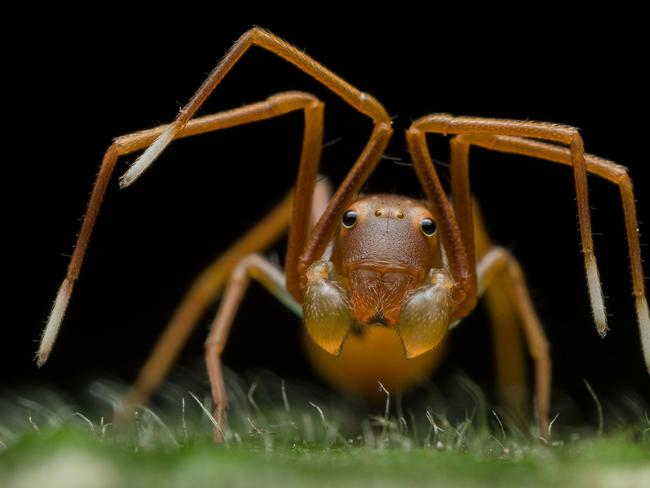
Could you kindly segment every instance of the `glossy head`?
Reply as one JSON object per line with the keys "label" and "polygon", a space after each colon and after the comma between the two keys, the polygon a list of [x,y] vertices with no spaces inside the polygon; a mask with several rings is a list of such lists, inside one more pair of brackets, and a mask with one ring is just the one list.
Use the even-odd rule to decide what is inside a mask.
{"label": "glossy head", "polygon": [[407,295],[424,281],[430,269],[441,265],[441,252],[434,219],[425,202],[397,195],[379,194],[361,198],[349,206],[343,215],[339,230],[335,238],[332,259],[336,272],[343,286],[348,290],[350,303],[353,315],[362,324],[396,325],[399,321],[400,309]]}

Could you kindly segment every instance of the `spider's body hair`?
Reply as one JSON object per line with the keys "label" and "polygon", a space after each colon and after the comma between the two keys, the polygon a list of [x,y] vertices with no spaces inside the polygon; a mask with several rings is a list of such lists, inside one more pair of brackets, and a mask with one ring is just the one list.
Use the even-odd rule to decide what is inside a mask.
{"label": "spider's body hair", "polygon": [[598,268],[595,257],[591,252],[585,256],[585,264],[587,276],[588,288],[593,316],[597,330],[601,337],[605,337],[609,329],[607,323],[606,311],[603,296],[602,288],[600,280]]}
{"label": "spider's body hair", "polygon": [[650,313],[647,300],[645,296],[641,296],[636,298],[637,311],[640,333],[642,347],[646,368],[650,374]]}
{"label": "spider's body hair", "polygon": [[171,143],[179,129],[176,124],[172,124],[143,152],[123,175],[120,179],[120,187],[124,188],[129,186],[139,178],[167,146]]}
{"label": "spider's body hair", "polygon": [[48,318],[47,324],[42,335],[36,360],[39,367],[43,365],[47,360],[55,342],[70,299],[71,291],[68,280],[64,280],[57,293],[52,309]]}

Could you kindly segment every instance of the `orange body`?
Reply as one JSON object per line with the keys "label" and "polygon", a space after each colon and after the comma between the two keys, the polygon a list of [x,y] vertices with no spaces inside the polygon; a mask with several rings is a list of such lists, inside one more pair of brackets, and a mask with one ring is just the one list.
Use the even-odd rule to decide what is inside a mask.
{"label": "orange body", "polygon": [[[315,343],[303,327],[303,341],[306,354],[315,371],[329,384],[338,390],[373,401],[383,399],[384,395],[377,386],[379,381],[391,392],[406,391],[427,380],[434,374],[444,358],[449,340],[448,334],[437,346],[407,360],[401,337],[395,321],[392,325],[371,325],[359,323],[347,337],[339,354],[331,354]],[[375,244],[364,253],[364,247],[349,239],[351,232],[343,230],[338,236],[333,255],[334,266],[342,272],[346,272],[346,263],[361,261],[371,264],[373,256],[377,261],[366,269],[379,274],[386,269],[386,257],[393,253],[394,264],[401,262],[408,270],[410,262],[411,275],[419,277],[413,283],[412,288],[420,285],[423,279],[420,266],[440,266],[440,251],[435,242],[417,234],[419,220],[427,215],[422,213],[423,202],[395,195],[376,195],[356,202],[351,206],[359,215],[359,229],[367,234],[372,233],[368,242]],[[500,389],[500,396],[523,412],[525,399],[523,388],[526,372],[522,340],[514,308],[502,287],[491,287],[484,293],[492,321]],[[474,205],[474,236],[477,261],[483,257],[492,245],[484,225],[477,205]],[[380,300],[359,300],[355,306],[359,317],[372,317]],[[377,295],[377,288],[386,286],[387,280],[376,283],[381,278],[375,277],[362,283],[368,296]],[[383,220],[397,215],[407,205],[411,209],[396,220]],[[389,246],[382,252],[382,243],[397,243],[402,246]],[[399,294],[402,302],[410,289],[404,289]],[[390,307],[402,305],[397,302],[388,302]],[[411,283],[407,280],[397,280],[399,284]],[[374,215],[379,209],[382,215]],[[388,319],[393,319],[389,312]]]}
{"label": "orange body", "polygon": [[391,392],[405,391],[424,381],[433,374],[444,357],[446,340],[435,348],[412,359],[406,359],[400,337],[394,328],[376,326],[365,328],[361,334],[351,334],[347,339],[341,353],[336,357],[315,344],[303,327],[304,345],[307,356],[315,371],[331,386],[350,395],[357,396],[373,401],[385,398],[378,386],[379,381]]}
{"label": "orange body", "polygon": [[[379,381],[390,391],[405,391],[429,377],[440,363],[446,349],[444,340],[448,323],[446,318],[432,345],[431,340],[417,338],[422,344],[416,351],[410,350],[407,342],[409,331],[402,328],[404,304],[415,292],[430,285],[430,270],[443,268],[442,250],[434,228],[423,230],[422,223],[432,218],[431,211],[425,202],[397,195],[381,194],[361,198],[347,207],[348,222],[344,221],[334,239],[331,260],[334,270],[322,270],[321,280],[327,278],[341,287],[347,297],[345,304],[351,312],[351,326],[338,338],[324,337],[321,329],[331,330],[332,324],[320,324],[310,327],[308,319],[304,343],[308,357],[317,372],[329,383],[338,389],[371,400],[383,397],[377,386]],[[326,292],[321,291],[312,297],[307,293],[306,310],[311,306],[309,299],[321,303]]]}

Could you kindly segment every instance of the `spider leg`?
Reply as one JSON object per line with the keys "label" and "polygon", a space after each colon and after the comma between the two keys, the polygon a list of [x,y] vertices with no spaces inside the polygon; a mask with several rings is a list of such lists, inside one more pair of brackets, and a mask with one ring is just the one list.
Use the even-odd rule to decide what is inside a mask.
{"label": "spider leg", "polygon": [[[625,223],[632,282],[643,353],[648,372],[650,372],[650,319],[645,289],[635,198],[631,179],[626,168],[611,161],[587,154],[585,158],[587,171],[617,185],[620,192]],[[454,151],[453,146],[457,146],[459,153],[466,156],[456,159],[458,187],[466,184],[466,188],[454,195],[454,202],[460,222],[471,218],[471,203],[469,185],[468,170],[467,155],[470,144],[492,150],[534,157],[566,165],[572,165],[572,155],[570,150],[556,145],[518,137],[494,135],[464,135],[452,139],[452,155]],[[454,169],[452,163],[452,188],[454,185]]]}
{"label": "spider leg", "polygon": [[[169,127],[161,126],[156,128],[127,135],[116,138],[105,153],[88,205],[77,241],[65,277],[60,286],[50,315],[42,336],[36,362],[41,366],[46,361],[54,344],[75,283],[78,277],[92,231],[117,160],[121,156],[146,148]],[[300,92],[284,92],[271,97],[264,101],[192,120],[180,130],[175,133],[174,137],[183,138],[258,121],[265,120],[297,110],[303,110],[305,114],[305,130],[300,166],[314,166],[305,164],[305,160],[311,161],[320,157],[322,129],[322,103],[312,95]],[[246,252],[253,252],[266,246],[275,239],[270,227],[267,235],[256,235],[260,240],[250,249],[250,242]],[[315,185],[316,177],[306,173],[299,181],[304,186]],[[310,217],[307,211],[306,220]],[[223,276],[228,276],[226,271]]]}
{"label": "spider leg", "polygon": [[[291,193],[261,221],[207,267],[197,278],[179,304],[124,400],[124,406],[128,408],[147,402],[152,393],[156,391],[202,317],[213,302],[218,298],[235,266],[245,256],[259,251],[267,247],[280,235],[286,231],[290,221],[292,202]],[[331,193],[331,185],[325,177],[316,183],[313,199],[311,222],[316,222],[328,204]]]}
{"label": "spider leg", "polygon": [[[221,363],[221,354],[225,347],[234,318],[244,295],[252,278],[259,282],[281,302],[296,314],[302,317],[302,307],[286,289],[286,278],[282,272],[264,258],[253,253],[241,259],[237,265],[231,269],[230,279],[213,323],[210,334],[205,344],[205,358],[209,374],[213,400],[215,405],[214,416],[219,427],[215,427],[213,432],[216,441],[223,441],[225,418],[228,400],[224,384]],[[318,220],[327,207],[331,196],[331,185],[327,179],[321,177],[316,184],[311,203],[310,227]]]}
{"label": "spider leg", "polygon": [[[463,303],[459,305],[457,315],[463,316],[473,309],[476,301],[476,280],[473,266],[467,266],[469,254],[463,244],[459,227],[451,224],[451,212],[433,165],[426,143],[425,134],[430,133],[437,133],[445,135],[485,135],[522,137],[548,140],[569,146],[570,159],[574,172],[581,237],[592,311],[598,332],[603,336],[607,330],[607,320],[596,258],[594,253],[587,190],[587,174],[583,141],[577,129],[563,125],[537,122],[469,117],[456,117],[446,114],[434,114],[420,118],[413,123],[407,133],[407,137],[413,158],[416,171],[422,180],[425,193],[443,219],[445,247],[451,251],[450,269],[456,269],[460,285],[465,291],[467,295]],[[469,213],[469,209],[461,210]]]}
{"label": "spider leg", "polygon": [[223,440],[228,400],[224,384],[221,363],[221,355],[224,349],[236,314],[251,278],[259,282],[281,302],[300,317],[302,317],[302,307],[291,295],[286,289],[284,276],[281,270],[277,268],[261,256],[256,254],[252,254],[241,259],[232,272],[217,314],[205,345],[205,358],[209,375],[213,400],[215,405],[214,416],[218,426],[214,430],[215,440],[219,442]]}
{"label": "spider leg", "polygon": [[[517,424],[523,427],[528,426],[528,380],[525,344],[521,328],[521,318],[517,307],[508,291],[510,283],[505,273],[501,272],[492,277],[488,287],[485,274],[479,281],[479,295],[484,303],[490,319],[495,366],[497,392],[500,404],[506,407],[507,412]],[[485,226],[479,207],[475,201],[473,210],[476,258],[480,261],[494,246]]]}
{"label": "spider leg", "polygon": [[[254,27],[239,38],[209,75],[177,117],[137,159],[120,180],[122,188],[131,184],[149,167],[175,136],[190,120],[208,97],[242,56],[254,45],[270,52],[290,63],[327,87],[355,109],[373,120],[374,127],[366,146],[335,194],[312,234],[308,236],[309,209],[315,176],[318,170],[319,158],[313,157],[301,164],[295,191],[295,202],[286,263],[287,288],[297,301],[302,302],[307,268],[322,256],[328,246],[340,216],[352,198],[359,190],[379,161],[392,133],[390,117],[382,105],[370,95],[360,91],[306,54],[265,29]],[[310,130],[306,126],[306,134],[311,134]],[[308,150],[305,143],[303,153]],[[311,153],[316,156],[316,148]]]}
{"label": "spider leg", "polygon": [[312,58],[272,33],[259,27],[254,27],[246,32],[237,40],[218,64],[212,71],[185,107],[182,108],[176,120],[162,132],[121,178],[122,187],[133,183],[151,164],[174,138],[176,133],[182,129],[237,62],[252,46],[258,46],[282,58],[321,83],[338,95],[355,109],[368,116],[376,123],[382,122],[390,125],[390,119],[384,108],[371,96],[361,92]]}
{"label": "spider leg", "polygon": [[265,248],[271,244],[285,232],[290,220],[292,201],[292,194],[288,194],[282,202],[235,243],[210,264],[195,280],[179,304],[138,375],[124,401],[125,406],[132,406],[146,403],[152,393],[156,391],[209,306],[215,301],[222,291],[232,270],[242,257]]}
{"label": "spider leg", "polygon": [[[480,259],[477,269],[479,294],[493,286],[499,287],[499,292],[504,292],[508,295],[510,302],[514,307],[528,344],[528,348],[535,364],[535,399],[540,436],[548,442],[550,436],[548,414],[549,416],[551,376],[551,362],[548,342],[529,295],[522,270],[516,259],[504,248],[494,246]],[[497,367],[506,361],[510,362],[513,358],[497,358]],[[505,400],[517,400],[516,396]],[[505,380],[504,376],[500,376],[499,380]],[[497,322],[500,317],[493,317]],[[495,323],[495,330],[500,326]],[[501,382],[501,388],[506,386]],[[515,390],[514,395],[518,394]]]}

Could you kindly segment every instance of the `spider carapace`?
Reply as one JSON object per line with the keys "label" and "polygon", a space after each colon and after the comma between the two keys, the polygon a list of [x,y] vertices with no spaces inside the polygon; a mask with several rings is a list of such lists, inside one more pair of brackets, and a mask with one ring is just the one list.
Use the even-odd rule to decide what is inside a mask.
{"label": "spider carapace", "polygon": [[[520,266],[508,251],[490,242],[477,210],[473,209],[469,179],[469,151],[472,146],[533,157],[573,168],[583,253],[592,310],[598,332],[604,336],[608,327],[592,239],[587,189],[587,172],[618,185],[621,196],[630,258],[633,288],[644,357],[650,372],[650,322],[645,292],[635,202],[631,181],[624,166],[584,153],[582,137],[574,127],[556,124],[435,114],[419,118],[407,129],[406,138],[413,165],[426,199],[421,201],[396,195],[361,195],[361,188],[380,160],[393,132],[389,115],[377,99],[363,93],[301,51],[264,29],[254,28],[241,35],[172,124],[115,138],[104,157],[68,270],[59,289],[36,357],[39,365],[45,362],[52,348],[73,289],[104,194],[119,156],[145,150],[119,181],[122,187],[132,184],[173,140],[303,111],[305,124],[298,174],[294,191],[199,277],[179,307],[125,401],[129,404],[144,402],[158,386],[201,316],[223,290],[223,297],[204,350],[215,407],[215,438],[222,438],[227,402],[221,369],[221,356],[239,304],[252,277],[305,320],[305,343],[310,358],[324,378],[343,389],[371,397],[377,390],[377,380],[391,390],[405,390],[430,373],[440,361],[447,332],[472,311],[481,295],[486,297],[496,339],[497,382],[502,400],[515,405],[521,398],[513,398],[511,384],[524,381],[520,364],[513,364],[511,350],[523,347],[513,336],[512,329],[520,326],[535,367],[535,403],[540,436],[548,439],[551,365],[548,343],[529,296]],[[247,50],[254,45],[278,55],[327,87],[374,124],[368,143],[336,191],[331,193],[328,181],[318,178],[323,131],[324,104],[316,97],[305,92],[283,92],[257,103],[203,117],[193,117],[202,104]],[[450,136],[450,192],[448,196],[439,179],[426,142],[426,134]],[[288,246],[284,272],[258,254],[288,229]]]}

